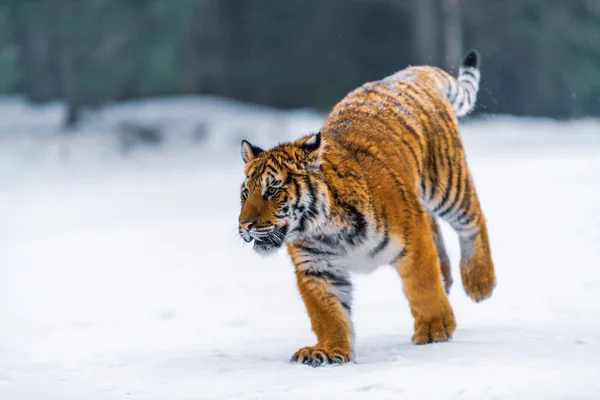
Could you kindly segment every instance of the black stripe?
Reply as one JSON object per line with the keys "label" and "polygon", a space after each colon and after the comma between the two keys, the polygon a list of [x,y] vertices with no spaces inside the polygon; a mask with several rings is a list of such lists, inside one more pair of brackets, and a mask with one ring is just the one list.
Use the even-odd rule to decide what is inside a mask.
{"label": "black stripe", "polygon": [[339,254],[337,254],[330,251],[318,249],[313,247],[297,244],[293,245],[298,249],[310,254],[315,255],[324,255],[335,256]]}
{"label": "black stripe", "polygon": [[340,243],[339,242],[335,237],[336,236],[324,235],[317,235],[313,237],[316,242],[322,243],[328,246],[336,246]]}
{"label": "black stripe", "polygon": [[350,314],[351,312],[351,308],[349,304],[345,302],[341,301],[338,297],[338,301],[339,300],[342,307]]}
{"label": "black stripe", "polygon": [[[442,134],[440,142],[444,142],[445,148],[446,149],[442,149],[442,158],[447,165],[448,171],[448,180],[446,188],[442,195],[441,202],[434,208],[433,212],[436,213],[444,208],[449,200],[453,190],[455,187],[457,182],[454,181],[455,175],[453,166],[454,164],[449,156],[453,156],[451,147],[447,137]],[[446,128],[451,129],[450,126]]]}
{"label": "black stripe", "polygon": [[296,196],[297,196],[296,200],[293,206],[293,209],[297,209],[301,199],[301,189],[299,184],[297,180],[294,180],[294,184],[296,192]]}
{"label": "black stripe", "polygon": [[317,271],[313,270],[300,271],[303,272],[306,278],[320,279],[326,281],[333,286],[342,293],[346,294],[349,300],[350,301],[342,301],[335,293],[330,293],[330,297],[335,298],[346,311],[350,314],[351,312],[351,304],[348,302],[351,301],[351,297],[350,293],[352,286],[351,282],[347,278],[343,276],[338,275],[330,271],[324,270],[326,271],[321,270]]}
{"label": "black stripe", "polygon": [[445,190],[444,191],[440,202],[433,210],[434,213],[436,213],[445,206],[449,198],[450,194],[450,193],[453,187],[453,181],[452,179],[453,175],[452,166],[451,168],[452,163],[448,162],[448,170],[449,178],[450,178]]}
{"label": "black stripe", "polygon": [[463,219],[459,218],[458,221],[461,225],[465,226],[470,224],[476,218],[477,214],[473,213],[473,214],[468,215],[467,214],[466,219]]}
{"label": "black stripe", "polygon": [[308,208],[302,215],[299,223],[301,232],[305,230],[307,221],[313,218],[318,215],[318,211],[316,207],[316,200],[315,191],[309,176],[305,176],[304,179],[305,184],[306,184],[309,196],[309,203]]}
{"label": "black stripe", "polygon": [[322,202],[321,203],[321,210],[323,214],[324,217],[327,218],[329,217],[328,212],[326,206],[326,202],[324,201]]}
{"label": "black stripe", "polygon": [[392,260],[390,264],[395,264],[401,260],[407,253],[406,249],[402,249]]}
{"label": "black stripe", "polygon": [[466,99],[467,103],[469,106],[470,108],[473,104],[473,103],[471,99],[471,93],[470,91],[465,89]]}
{"label": "black stripe", "polygon": [[461,212],[457,215],[455,219],[457,220],[466,216],[469,212],[471,200],[471,196],[470,189],[471,182],[469,178],[468,177],[465,181],[465,193],[463,199],[460,204],[459,209]]}
{"label": "black stripe", "polygon": [[307,186],[311,203],[309,206],[309,210],[310,210],[316,214],[317,211],[316,206],[316,200],[317,200],[314,187],[312,182],[309,176],[305,176],[305,182]]}
{"label": "black stripe", "polygon": [[[275,166],[269,165],[277,174],[278,170],[285,170],[284,166],[276,159],[278,158],[273,158],[269,161]],[[285,157],[287,155],[283,150],[282,153]]]}
{"label": "black stripe", "polygon": [[319,270],[320,271],[310,270],[304,271],[304,275],[307,277],[322,279],[326,280],[334,286],[346,286],[351,287],[351,282],[343,276],[337,275],[329,271],[325,271]]}
{"label": "black stripe", "polygon": [[459,200],[461,196],[464,185],[464,180],[462,176],[462,172],[463,166],[460,166],[457,170],[457,189],[455,193],[454,199],[453,199],[448,207],[440,213],[436,214],[440,217],[443,218],[450,212],[454,209]]}
{"label": "black stripe", "polygon": [[431,167],[429,176],[430,188],[429,194],[425,197],[428,202],[432,200],[433,196],[437,187],[438,175],[437,161],[434,152],[435,145],[433,145],[429,150],[428,154],[430,158],[430,165]]}
{"label": "black stripe", "polygon": [[276,168],[269,164],[267,164],[265,168],[265,171],[270,171],[274,174],[272,175],[276,175],[278,172]]}
{"label": "black stripe", "polygon": [[420,176],[420,180],[421,194],[421,198],[425,198],[424,197],[426,190],[426,181],[423,176]]}
{"label": "black stripe", "polygon": [[383,238],[375,248],[370,252],[370,257],[374,257],[384,249],[388,244],[390,240],[389,233],[386,225],[386,228],[384,232],[384,236]]}
{"label": "black stripe", "polygon": [[460,78],[466,75],[473,77],[476,81],[477,80],[476,73],[475,75],[475,70],[471,68],[465,68],[464,70],[463,68],[459,76],[459,78]]}
{"label": "black stripe", "polygon": [[466,90],[472,90],[476,92],[476,89],[478,81],[474,78],[469,77],[465,77],[459,81],[462,88]]}
{"label": "black stripe", "polygon": [[363,214],[355,207],[351,205],[346,205],[344,208],[348,211],[352,219],[351,223],[353,229],[351,233],[345,236],[345,240],[350,244],[355,246],[361,243],[366,236],[366,232],[367,224],[366,220]]}

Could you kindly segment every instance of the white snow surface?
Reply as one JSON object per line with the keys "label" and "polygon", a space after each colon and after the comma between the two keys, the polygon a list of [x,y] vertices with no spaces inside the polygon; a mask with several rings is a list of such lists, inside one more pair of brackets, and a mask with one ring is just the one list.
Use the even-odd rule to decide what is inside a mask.
{"label": "white snow surface", "polygon": [[[59,103],[33,108],[18,98],[0,99],[0,400],[61,399],[361,399],[600,399],[600,121],[590,119],[567,122],[509,117],[469,118],[461,128],[468,159],[488,223],[498,283],[494,297],[478,305],[468,300],[460,284],[457,237],[445,224],[443,228],[456,282],[450,296],[458,324],[452,342],[419,346],[411,345],[412,319],[395,270],[384,266],[371,275],[355,277],[356,362],[337,367],[312,368],[287,361],[296,349],[316,342],[296,287],[293,268],[285,250],[267,259],[257,255],[236,236],[242,166],[238,153],[241,136],[265,147],[317,130],[324,116],[305,110],[286,112],[207,97],[150,100],[116,105],[89,114],[78,132],[63,133],[60,128],[63,109]],[[158,128],[166,138],[160,146],[141,146],[124,153],[118,148],[118,125],[124,121]]]}

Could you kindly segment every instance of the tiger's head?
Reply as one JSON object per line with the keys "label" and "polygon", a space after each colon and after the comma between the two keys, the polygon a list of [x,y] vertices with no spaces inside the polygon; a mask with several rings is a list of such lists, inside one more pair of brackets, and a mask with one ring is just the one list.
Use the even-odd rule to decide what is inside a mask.
{"label": "tiger's head", "polygon": [[320,175],[321,156],[324,145],[321,139],[321,134],[317,133],[292,142],[283,143],[270,150],[266,151],[244,140],[241,144],[241,156],[245,163],[245,180],[241,187],[241,208],[238,231],[243,240],[247,242],[254,242],[254,250],[260,254],[265,255],[276,252],[286,241],[292,240],[307,229],[308,227],[326,207],[326,200],[322,190],[323,185]]}

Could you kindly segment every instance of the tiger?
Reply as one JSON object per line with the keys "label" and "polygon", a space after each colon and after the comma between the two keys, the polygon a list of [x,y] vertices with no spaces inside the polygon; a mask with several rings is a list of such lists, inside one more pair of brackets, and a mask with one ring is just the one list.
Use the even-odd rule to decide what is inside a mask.
{"label": "tiger", "polygon": [[485,220],[467,164],[458,129],[458,118],[466,115],[474,109],[480,81],[479,54],[474,48],[465,55],[456,78],[437,67],[428,65],[410,66],[381,80],[366,83],[346,95],[329,113],[319,131],[265,150],[245,140],[241,144],[245,178],[241,187],[241,210],[239,216],[239,236],[261,255],[273,254],[285,245],[293,263],[299,292],[308,313],[317,341],[315,345],[301,348],[292,355],[291,361],[316,367],[329,364],[342,364],[355,360],[352,314],[353,291],[351,274],[371,272],[383,265],[393,265],[399,274],[414,322],[413,344],[449,341],[456,328],[455,318],[447,296],[453,283],[448,256],[438,221],[445,220],[458,234],[460,246],[460,271],[464,290],[473,301],[479,302],[491,296],[496,284],[496,280]]}

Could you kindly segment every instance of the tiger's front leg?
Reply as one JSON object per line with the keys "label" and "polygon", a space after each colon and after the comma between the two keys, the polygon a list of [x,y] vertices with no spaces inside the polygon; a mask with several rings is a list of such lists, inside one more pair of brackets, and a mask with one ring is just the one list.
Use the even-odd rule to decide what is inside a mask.
{"label": "tiger's front leg", "polygon": [[328,270],[312,269],[304,269],[296,265],[297,284],[311,321],[312,328],[317,337],[317,345],[305,347],[295,352],[290,360],[315,367],[327,364],[342,364],[348,362],[353,358],[352,341],[353,331],[350,316],[352,289],[348,276],[342,273]]}

